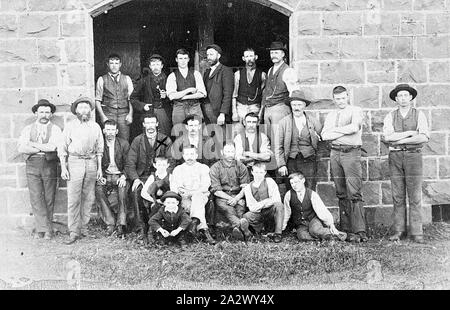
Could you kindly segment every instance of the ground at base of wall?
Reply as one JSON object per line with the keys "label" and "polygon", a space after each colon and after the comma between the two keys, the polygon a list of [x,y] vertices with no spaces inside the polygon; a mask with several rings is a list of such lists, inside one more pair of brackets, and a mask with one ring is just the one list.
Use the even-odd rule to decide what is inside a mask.
{"label": "ground at base of wall", "polygon": [[[387,230],[379,227],[372,232],[373,239],[365,244],[352,244],[332,241],[305,243],[298,243],[292,235],[286,236],[281,243],[276,244],[262,240],[250,243],[223,240],[214,246],[195,242],[182,251],[173,246],[148,249],[136,241],[132,234],[123,240],[113,236],[109,237],[97,226],[92,228],[93,236],[84,238],[69,246],[62,243],[68,236],[60,234],[52,240],[34,239],[22,230],[0,234],[0,289],[114,289],[221,289],[225,290],[248,289],[450,289],[450,223],[434,223],[425,227],[425,244],[417,244],[407,240],[394,243],[387,241]],[[68,282],[67,277],[76,275],[77,265],[80,269],[80,277]]]}

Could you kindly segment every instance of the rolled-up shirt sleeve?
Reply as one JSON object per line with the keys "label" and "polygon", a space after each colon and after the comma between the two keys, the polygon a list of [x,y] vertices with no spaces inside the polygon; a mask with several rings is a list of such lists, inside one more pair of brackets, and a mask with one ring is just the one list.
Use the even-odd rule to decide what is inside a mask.
{"label": "rolled-up shirt sleeve", "polygon": [[213,194],[217,191],[221,191],[223,190],[222,185],[220,179],[220,169],[218,166],[218,164],[214,164],[211,168],[209,172],[210,179],[211,181],[211,193]]}
{"label": "rolled-up shirt sleeve", "polygon": [[394,133],[394,128],[392,124],[392,113],[390,112],[385,116],[383,126],[383,136],[387,137],[393,133]]}
{"label": "rolled-up shirt sleeve", "polygon": [[418,111],[418,121],[417,130],[419,134],[423,134],[429,138],[430,138],[429,126],[428,125],[427,119],[425,115],[422,111]]}
{"label": "rolled-up shirt sleeve", "polygon": [[324,222],[325,225],[329,227],[330,226],[334,223],[334,220],[332,215],[325,205],[320,197],[317,193],[313,191],[311,194],[311,202],[314,210],[319,219]]}
{"label": "rolled-up shirt sleeve", "polygon": [[100,76],[97,81],[96,86],[95,100],[101,102],[103,98],[103,93],[104,83],[103,78],[104,77]]}
{"label": "rolled-up shirt sleeve", "polygon": [[131,76],[126,76],[126,80],[128,88],[128,99],[130,99],[130,97],[133,92],[134,88],[133,83],[130,77]]}
{"label": "rolled-up shirt sleeve", "polygon": [[177,87],[175,74],[173,72],[171,73],[170,73],[167,79],[166,84],[166,90],[167,96],[168,96],[173,93],[177,92]]}
{"label": "rolled-up shirt sleeve", "polygon": [[97,156],[103,156],[104,150],[104,141],[102,132],[98,124],[97,123],[93,123],[96,129],[96,133],[97,135],[96,140],[95,147],[94,151]]}
{"label": "rolled-up shirt sleeve", "polygon": [[30,140],[30,137],[31,125],[24,127],[24,129],[22,131],[18,140],[18,147],[19,149],[24,146],[28,144]]}
{"label": "rolled-up shirt sleeve", "polygon": [[194,75],[196,83],[196,88],[198,92],[202,93],[205,97],[207,96],[207,92],[201,75],[200,72],[196,71],[194,71]]}
{"label": "rolled-up shirt sleeve", "polygon": [[62,136],[59,144],[57,148],[58,156],[61,157],[68,156],[68,147],[71,141],[70,137],[72,129],[70,128],[72,127],[71,123],[67,123],[62,133]]}

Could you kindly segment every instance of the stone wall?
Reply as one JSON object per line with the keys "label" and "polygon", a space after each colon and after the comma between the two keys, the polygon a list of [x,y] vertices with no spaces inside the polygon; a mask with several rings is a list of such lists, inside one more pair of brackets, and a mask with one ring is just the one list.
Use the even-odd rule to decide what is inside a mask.
{"label": "stone wall", "polygon": [[[364,175],[364,199],[367,206],[369,222],[379,221],[389,224],[392,209],[388,173],[386,150],[380,142],[380,133],[384,115],[396,105],[388,99],[388,93],[397,83],[404,82],[414,85],[419,92],[415,105],[427,115],[432,132],[430,141],[424,152],[425,181],[423,188],[423,201],[425,206],[450,202],[450,132],[448,122],[450,115],[450,42],[449,38],[450,20],[450,0],[250,0],[271,7],[290,16],[290,63],[297,69],[303,89],[316,101],[310,108],[323,119],[328,110],[332,109],[331,88],[340,83],[351,89],[352,102],[365,110],[364,147],[368,153],[362,160]],[[81,95],[93,96],[94,92],[92,16],[128,1],[74,0],[0,0],[0,106],[3,112],[0,116],[0,197],[4,198],[0,205],[0,221],[17,224],[30,212],[29,199],[26,183],[24,161],[17,152],[17,139],[22,128],[33,119],[29,109],[38,99],[47,98],[58,106],[56,121],[62,127],[71,117],[67,110],[71,101]],[[330,172],[328,153],[322,148],[323,157],[320,163],[318,191],[328,206],[333,207],[337,204]],[[56,212],[62,215],[66,210],[65,182],[60,182]],[[426,208],[425,217],[428,222],[431,217],[431,212]]]}

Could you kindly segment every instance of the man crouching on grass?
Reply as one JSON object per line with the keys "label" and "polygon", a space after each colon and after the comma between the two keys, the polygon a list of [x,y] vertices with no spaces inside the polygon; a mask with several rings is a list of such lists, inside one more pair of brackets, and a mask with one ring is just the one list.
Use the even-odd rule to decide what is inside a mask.
{"label": "man crouching on grass", "polygon": [[293,173],[289,175],[289,179],[292,189],[287,192],[284,199],[284,215],[283,230],[285,229],[290,219],[296,231],[296,235],[299,241],[328,240],[337,240],[346,241],[347,233],[338,231],[335,226],[332,215],[326,207],[317,193],[310,189],[305,187],[305,176],[301,173]]}
{"label": "man crouching on grass", "polygon": [[151,231],[149,235],[156,233],[156,241],[160,244],[162,243],[167,244],[170,242],[174,242],[182,248],[186,245],[185,232],[191,224],[191,220],[189,216],[181,205],[181,196],[174,192],[168,191],[162,196],[161,200],[164,206],[160,208],[157,213],[152,216],[149,221],[149,224]]}

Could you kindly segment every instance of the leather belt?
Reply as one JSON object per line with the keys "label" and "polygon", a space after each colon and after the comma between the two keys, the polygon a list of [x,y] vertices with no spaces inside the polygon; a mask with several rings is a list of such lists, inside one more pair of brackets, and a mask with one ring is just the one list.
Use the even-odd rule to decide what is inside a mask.
{"label": "leather belt", "polygon": [[361,146],[345,145],[331,145],[331,149],[334,150],[346,153],[351,151],[355,149],[361,149]]}

